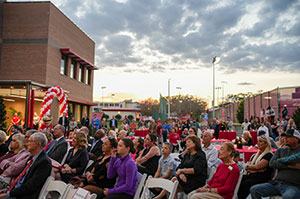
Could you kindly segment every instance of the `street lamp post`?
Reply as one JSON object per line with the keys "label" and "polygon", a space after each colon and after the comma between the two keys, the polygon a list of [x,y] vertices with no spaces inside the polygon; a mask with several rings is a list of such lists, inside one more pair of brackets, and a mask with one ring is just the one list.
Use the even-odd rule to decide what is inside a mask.
{"label": "street lamp post", "polygon": [[220,87],[216,87],[216,90],[218,90],[217,95],[217,105],[218,105],[220,101],[219,100],[219,90],[222,88]]}
{"label": "street lamp post", "polygon": [[[222,85],[222,112],[223,114],[225,100],[224,95],[225,91],[224,90],[224,84],[225,84],[229,83],[225,81],[221,81]],[[224,112],[224,118],[223,118],[225,122],[225,110]]]}
{"label": "street lamp post", "polygon": [[[102,91],[102,105],[104,102],[104,90],[106,87],[107,86],[103,86],[101,87]],[[103,104],[103,106],[104,106],[104,105]]]}
{"label": "street lamp post", "polygon": [[213,108],[213,118],[215,118],[215,107],[214,109],[215,103],[215,64],[219,63],[221,59],[219,58],[221,57],[215,56],[212,61],[213,67],[213,100],[212,104]]}

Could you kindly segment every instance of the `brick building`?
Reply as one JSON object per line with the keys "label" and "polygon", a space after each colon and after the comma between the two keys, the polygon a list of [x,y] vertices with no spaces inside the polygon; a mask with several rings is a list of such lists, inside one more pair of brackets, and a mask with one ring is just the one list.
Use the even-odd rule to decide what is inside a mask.
{"label": "brick building", "polygon": [[[39,114],[44,93],[50,87],[55,85],[63,88],[68,96],[68,104],[75,118],[79,121],[83,114],[91,115],[93,102],[93,93],[94,71],[98,67],[94,66],[95,42],[80,29],[55,6],[50,2],[7,2],[0,0],[0,94],[4,97],[7,107],[13,107],[19,111],[26,118],[25,124],[29,126],[34,112]],[[52,106],[53,124],[57,123],[59,115],[58,100]]]}

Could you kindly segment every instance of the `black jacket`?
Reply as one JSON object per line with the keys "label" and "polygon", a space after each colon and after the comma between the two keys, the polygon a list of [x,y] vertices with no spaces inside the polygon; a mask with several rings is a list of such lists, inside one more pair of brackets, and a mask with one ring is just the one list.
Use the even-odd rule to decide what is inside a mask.
{"label": "black jacket", "polygon": [[[64,137],[62,138],[52,147],[48,153],[48,156],[53,159],[60,163],[61,163],[67,151],[68,144],[67,143]],[[52,143],[54,141],[53,139]]]}
{"label": "black jacket", "polygon": [[50,159],[47,156],[43,150],[33,163],[25,177],[23,182],[21,186],[17,188],[12,189],[10,193],[10,197],[14,197],[18,199],[37,199],[42,188],[48,177],[50,176],[51,172],[51,168],[52,168]]}

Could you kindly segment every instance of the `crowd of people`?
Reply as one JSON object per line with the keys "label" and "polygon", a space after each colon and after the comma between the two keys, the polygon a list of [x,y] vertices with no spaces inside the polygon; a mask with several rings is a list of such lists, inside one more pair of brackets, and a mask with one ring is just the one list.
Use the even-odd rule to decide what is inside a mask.
{"label": "crowd of people", "polygon": [[[219,151],[211,141],[218,138],[218,133],[223,130],[231,130],[232,122],[228,119],[224,121],[215,119],[210,124],[204,119],[199,123],[195,121],[164,121],[156,120],[133,122],[126,117],[120,124],[114,117],[109,121],[99,120],[96,116],[91,120],[92,128],[88,128],[90,120],[85,116],[81,122],[85,124],[80,127],[69,122],[65,127],[66,119],[64,115],[51,131],[24,130],[15,125],[11,127],[11,136],[6,140],[6,132],[0,131],[0,198],[37,198],[42,187],[46,180],[50,175],[59,180],[69,183],[93,193],[97,194],[97,198],[111,198],[126,199],[134,197],[138,180],[143,173],[158,178],[162,178],[180,182],[176,192],[184,192],[190,199],[201,198],[221,198],[228,199],[233,197],[235,188],[241,171],[243,175],[238,193],[238,198],[246,198],[250,193],[253,199],[269,196],[281,195],[285,198],[300,198],[300,149],[299,145],[300,135],[292,122],[288,121],[287,124],[269,120],[259,121],[253,125],[246,119],[242,125],[243,131],[242,137],[244,145],[253,146],[253,141],[249,130],[258,130],[257,151],[245,165],[239,161],[239,153],[232,142],[226,142],[220,145]],[[151,189],[154,198],[165,198],[168,193],[164,190],[158,189]],[[134,137],[134,129],[146,129],[150,132],[144,137]],[[178,158],[174,158],[172,152],[178,154]],[[70,132],[66,134],[66,127],[70,128]],[[276,146],[271,146],[273,141]],[[277,148],[275,154],[273,148]],[[93,162],[88,166],[89,161]],[[71,130],[70,125],[74,126]],[[278,134],[277,137],[274,128]]]}

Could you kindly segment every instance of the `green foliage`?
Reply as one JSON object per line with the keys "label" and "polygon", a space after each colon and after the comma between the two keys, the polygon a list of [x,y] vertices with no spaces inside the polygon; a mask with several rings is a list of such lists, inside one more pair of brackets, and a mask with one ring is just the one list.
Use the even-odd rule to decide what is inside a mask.
{"label": "green foliage", "polygon": [[6,112],[4,103],[3,98],[4,97],[0,96],[0,130],[6,131],[6,121],[5,123],[6,117]]}
{"label": "green foliage", "polygon": [[132,115],[128,115],[128,118],[131,122],[134,118],[134,116]]}
{"label": "green foliage", "polygon": [[292,117],[296,125],[297,129],[300,129],[300,107],[297,107],[297,110],[294,112]]}
{"label": "green foliage", "polygon": [[102,118],[105,118],[107,121],[109,119],[109,115],[108,115],[104,113],[103,112]]}
{"label": "green foliage", "polygon": [[237,120],[241,123],[243,123],[244,119],[244,100],[241,100],[238,106],[236,114]]}
{"label": "green foliage", "polygon": [[118,120],[121,120],[122,118],[123,117],[119,114],[118,114],[114,117]]}

